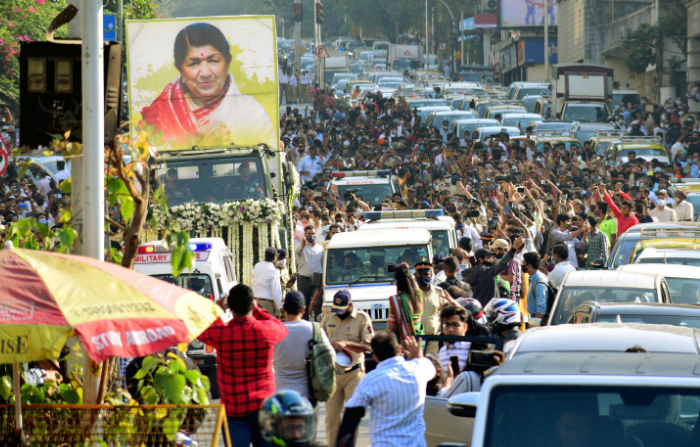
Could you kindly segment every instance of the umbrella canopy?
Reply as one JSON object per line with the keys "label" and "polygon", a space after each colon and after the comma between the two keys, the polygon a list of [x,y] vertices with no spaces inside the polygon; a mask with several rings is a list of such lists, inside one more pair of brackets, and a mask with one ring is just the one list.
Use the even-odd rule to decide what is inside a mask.
{"label": "umbrella canopy", "polygon": [[0,364],[58,358],[67,338],[74,333],[78,336],[92,360],[97,363],[112,356],[127,357],[145,356],[183,342],[190,343],[223,313],[216,304],[196,293],[116,265],[85,257],[20,249],[0,251]]}

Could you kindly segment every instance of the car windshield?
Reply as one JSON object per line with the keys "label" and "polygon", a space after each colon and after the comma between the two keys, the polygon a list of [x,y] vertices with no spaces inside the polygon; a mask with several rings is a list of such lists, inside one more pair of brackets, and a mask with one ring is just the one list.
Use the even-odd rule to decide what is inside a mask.
{"label": "car windshield", "polygon": [[[566,152],[571,152],[571,148],[572,146],[580,150],[581,146],[578,142],[565,141],[564,143]],[[543,152],[544,143],[540,143],[536,146],[536,150],[538,154]],[[550,142],[550,145],[555,146],[553,145],[558,144],[561,142]]]}
{"label": "car windshield", "polygon": [[[407,60],[397,60],[393,61],[392,66],[393,71],[413,70],[417,70],[421,68],[421,61],[415,60]],[[376,63],[376,58],[375,61]]]}
{"label": "car windshield", "polygon": [[539,98],[537,97],[528,97],[523,100],[523,105],[527,110],[528,112],[532,112],[534,108],[535,104]]}
{"label": "car windshield", "polygon": [[700,329],[700,316],[660,315],[648,315],[644,314],[640,315],[634,315],[616,314],[614,315],[606,315],[595,318],[595,322],[600,323],[616,323],[619,317],[620,322],[625,323],[653,324],[658,325],[669,325],[674,326],[695,328]]}
{"label": "car windshield", "polygon": [[493,102],[489,103],[484,103],[477,105],[476,110],[480,117],[484,117],[489,107],[490,107],[498,103],[499,102]]}
{"label": "car windshield", "polygon": [[521,100],[527,96],[532,95],[539,95],[542,93],[549,94],[550,92],[549,88],[545,87],[538,87],[534,88],[522,88],[518,90],[517,97],[514,99]]}
{"label": "car windshield", "polygon": [[578,130],[575,135],[576,137],[579,141],[584,142],[590,140],[595,134],[595,130]]}
{"label": "car windshield", "polygon": [[494,82],[494,77],[493,73],[485,73],[485,77],[482,79],[482,73],[470,72],[461,72],[460,74],[463,78],[465,82],[475,82],[482,83],[480,82],[490,83]]}
{"label": "car windshield", "polygon": [[596,152],[599,156],[603,156],[605,153],[608,147],[611,143],[607,142],[599,142],[596,147]]}
{"label": "car windshield", "polygon": [[434,255],[442,254],[447,257],[450,253],[448,230],[431,230],[432,240],[432,246]]}
{"label": "car windshield", "polygon": [[552,130],[557,131],[561,131],[570,130],[576,125],[573,123],[553,122],[550,121],[546,122],[541,122],[537,124],[536,129],[538,132]]}
{"label": "car windshield", "polygon": [[325,264],[326,285],[348,284],[353,283],[390,283],[394,278],[394,274],[387,271],[387,264],[400,264],[405,262],[412,267],[416,263],[427,259],[429,254],[428,245],[407,245],[392,247],[367,247],[347,249],[329,249]]}
{"label": "car windshield", "polygon": [[649,289],[617,288],[591,287],[570,287],[564,286],[560,292],[558,297],[557,308],[552,310],[552,325],[565,324],[578,306],[584,302],[589,301],[593,301],[601,303],[654,303],[658,302],[656,291]]}
{"label": "car windshield", "polygon": [[364,184],[365,180],[358,180],[356,184],[351,184],[337,185],[340,197],[344,197],[345,193],[348,192],[353,193],[359,199],[370,205],[376,205],[381,203],[383,199],[387,198],[391,199],[393,192],[390,183],[372,184]]}
{"label": "car windshield", "polygon": [[639,241],[639,234],[636,234],[637,237],[627,237],[615,244],[620,246],[619,247],[616,252],[612,265],[613,270],[622,265],[628,264],[632,263],[630,258],[634,249],[636,245]]}
{"label": "car windshield", "polygon": [[503,119],[503,126],[512,127],[520,127],[524,131],[528,127],[531,122],[541,120],[541,118],[533,117],[524,118],[520,117],[510,117],[506,115]]}
{"label": "car windshield", "polygon": [[460,119],[465,119],[474,118],[474,115],[463,112],[459,113],[440,115],[436,115],[432,123],[433,126],[440,127],[443,121],[448,121],[448,127],[451,127],[453,122]]}
{"label": "car windshield", "polygon": [[267,185],[260,159],[253,157],[238,157],[236,158],[213,158],[182,160],[168,160],[167,165],[163,164],[158,167],[158,179],[164,190],[169,206],[179,205],[187,203],[223,203],[248,199],[260,199],[268,197]]}
{"label": "car windshield", "polygon": [[617,107],[622,101],[626,104],[632,102],[640,105],[640,94],[613,94],[612,104],[613,108]]}
{"label": "car windshield", "polygon": [[463,136],[467,130],[471,134],[479,128],[483,127],[492,126],[497,126],[499,125],[498,121],[494,120],[483,120],[483,122],[469,123],[460,123],[459,126],[458,135]]}
{"label": "car windshield", "polygon": [[639,258],[636,263],[643,264],[662,264],[681,265],[696,266],[700,266],[700,257],[696,258],[692,257],[684,257],[664,256],[657,254],[658,257],[649,257]]}
{"label": "car windshield", "polygon": [[446,100],[441,100],[421,100],[413,101],[409,103],[409,107],[411,111],[415,108],[429,107],[436,106],[447,106]]}
{"label": "car windshield", "polygon": [[195,292],[206,298],[214,299],[211,279],[209,275],[203,274],[189,274],[183,273],[176,277],[171,274],[166,274],[152,275],[153,277]]}
{"label": "car windshield", "polygon": [[648,158],[650,161],[652,158],[661,157],[668,158],[666,151],[660,148],[633,148],[619,151],[620,160],[625,164],[628,160],[630,152],[635,152],[636,156],[639,157]]}
{"label": "car windshield", "polygon": [[446,88],[444,92],[442,93],[447,94],[460,94],[479,93],[483,93],[485,89],[476,87],[470,88],[458,87],[455,87],[451,88]]}
{"label": "car windshield", "polygon": [[596,122],[606,123],[609,115],[607,109],[604,105],[593,105],[569,104],[566,108],[562,121]]}
{"label": "car windshield", "polygon": [[[483,447],[536,446],[697,446],[698,422],[700,403],[700,388],[676,388],[651,385],[637,386],[528,385],[500,385],[492,389],[486,419]],[[638,378],[630,378],[630,384]],[[533,432],[533,427],[540,428]]]}
{"label": "car windshield", "polygon": [[700,193],[690,193],[686,192],[686,201],[693,205],[694,215],[697,216],[700,212]]}

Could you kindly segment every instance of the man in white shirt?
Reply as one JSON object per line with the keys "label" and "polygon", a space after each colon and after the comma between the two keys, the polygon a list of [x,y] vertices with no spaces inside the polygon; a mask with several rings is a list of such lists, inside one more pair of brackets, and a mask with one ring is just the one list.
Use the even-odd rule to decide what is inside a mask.
{"label": "man in white shirt", "polygon": [[[406,339],[403,351],[393,332],[379,332],[371,339],[372,356],[378,363],[377,368],[366,375],[359,384],[352,396],[345,404],[345,412],[338,436],[336,445],[354,445],[353,439],[356,429],[365,413],[365,408],[370,408],[372,413],[369,432],[371,446],[425,447],[426,443],[425,438],[425,423],[423,417],[427,383],[436,376],[436,368],[428,358],[423,357],[420,342],[414,339]],[[403,358],[403,352],[407,353],[408,361]]]}
{"label": "man in white shirt", "polygon": [[660,190],[657,194],[657,199],[656,201],[657,207],[650,211],[649,210],[649,215],[658,219],[659,222],[674,222],[678,220],[677,215],[675,210],[666,206],[667,200],[667,194],[666,190]]}
{"label": "man in white shirt", "polygon": [[318,156],[316,146],[309,146],[309,155],[302,157],[299,162],[298,167],[299,172],[304,182],[311,181],[317,173],[322,171],[324,160]]}
{"label": "man in white shirt", "polygon": [[65,161],[57,161],[57,165],[58,171],[54,176],[54,177],[58,183],[67,179],[71,177],[71,173],[65,169]]}
{"label": "man in white shirt", "polygon": [[432,284],[436,286],[446,281],[447,276],[443,268],[444,264],[445,256],[441,254],[436,254],[438,255],[434,255],[432,260],[433,272],[434,273],[433,278]]}
{"label": "man in white shirt", "polygon": [[569,250],[567,246],[563,244],[556,244],[552,248],[553,259],[555,263],[554,269],[549,273],[547,277],[550,284],[556,287],[560,287],[567,273],[572,271],[576,271],[576,269],[569,261]]}
{"label": "man in white shirt", "polygon": [[282,294],[280,276],[280,271],[276,268],[274,264],[277,259],[277,249],[273,247],[269,247],[265,249],[264,260],[256,264],[253,270],[253,289],[254,295],[258,301],[258,306],[266,310],[272,315],[276,317],[280,317],[280,310],[282,307]]}
{"label": "man in white shirt", "polygon": [[38,175],[40,179],[37,183],[37,187],[44,196],[48,196],[48,194],[51,190],[50,183],[50,179],[47,177],[46,172],[42,171],[38,171]]}
{"label": "man in white shirt", "polygon": [[674,198],[675,202],[674,208],[678,221],[693,221],[694,216],[694,212],[693,205],[685,200],[687,195],[681,190],[676,190],[674,194]]}
{"label": "man in white shirt", "polygon": [[[443,372],[445,376],[446,382],[457,376],[466,366],[470,347],[470,342],[461,341],[457,342],[447,342],[439,350],[438,357],[443,368]],[[466,309],[461,306],[450,305],[443,308],[440,315],[442,335],[453,336],[465,336],[468,329],[467,318],[468,320],[468,313]],[[455,371],[451,365],[451,357],[457,357],[459,370]],[[449,388],[450,384],[446,383],[445,386]]]}
{"label": "man in white shirt", "polygon": [[291,102],[298,102],[297,80],[297,76],[293,73],[289,76],[289,84],[290,96]]}
{"label": "man in white shirt", "polygon": [[[311,302],[314,290],[312,283],[312,277],[314,273],[323,273],[323,247],[316,240],[316,229],[312,224],[305,227],[304,238],[299,246],[295,248],[295,252],[298,266],[297,272],[298,274],[298,290],[303,293],[307,302]],[[303,317],[307,320],[310,313],[314,315],[320,314],[323,300],[317,300],[316,309],[307,309]]]}
{"label": "man in white shirt", "polygon": [[307,70],[303,70],[300,79],[300,99],[303,101],[309,101],[309,94],[311,78]]}
{"label": "man in white shirt", "polygon": [[552,230],[549,237],[552,239],[552,245],[561,244],[565,244],[569,250],[568,260],[575,270],[578,268],[578,263],[576,259],[575,248],[583,248],[582,242],[576,238],[577,236],[589,230],[587,221],[575,232],[568,231],[571,225],[571,219],[569,215],[565,214],[559,214],[556,219],[558,227]]}
{"label": "man in white shirt", "polygon": [[289,78],[285,71],[286,70],[279,70],[278,80],[280,88],[279,87],[280,95],[280,104],[282,101],[284,95],[286,103],[291,103],[290,101],[288,89]]}

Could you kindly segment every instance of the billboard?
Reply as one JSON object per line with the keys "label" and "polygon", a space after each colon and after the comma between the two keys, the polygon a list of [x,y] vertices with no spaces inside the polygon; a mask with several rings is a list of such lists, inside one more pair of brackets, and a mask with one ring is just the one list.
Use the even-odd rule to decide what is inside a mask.
{"label": "billboard", "polygon": [[273,16],[237,16],[138,21],[126,21],[128,53],[129,93],[130,118],[134,131],[146,130],[157,149],[186,149],[196,145],[202,148],[234,145],[240,147],[263,143],[277,149],[279,142],[279,114],[275,28]]}
{"label": "billboard", "polygon": [[504,28],[518,28],[540,26],[544,26],[545,6],[549,14],[549,26],[557,26],[558,11],[558,7],[555,0],[500,0],[499,19],[500,26]]}

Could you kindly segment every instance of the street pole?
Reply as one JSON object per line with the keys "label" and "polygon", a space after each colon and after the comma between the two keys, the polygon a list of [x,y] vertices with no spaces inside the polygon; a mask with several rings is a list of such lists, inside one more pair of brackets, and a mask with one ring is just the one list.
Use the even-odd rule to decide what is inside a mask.
{"label": "street pole", "polygon": [[[318,0],[314,0],[314,30],[315,48],[320,47],[322,42],[321,35],[321,24],[317,23],[316,17],[317,5],[321,2]],[[325,72],[324,74],[325,63],[323,59],[316,57],[316,64],[318,76],[318,82],[320,87],[325,89],[324,82]]]}
{"label": "street pole", "polygon": [[429,49],[429,38],[428,17],[428,0],[425,0],[425,23],[426,45],[426,63],[425,68],[427,71],[429,67],[428,63],[430,58],[429,59],[430,54]]}
{"label": "street pole", "polygon": [[464,14],[462,11],[461,15],[460,24],[460,32],[461,48],[460,55],[461,53],[461,58],[460,62],[462,66],[464,63]]}
{"label": "street pole", "polygon": [[550,81],[549,66],[549,48],[548,44],[549,42],[548,29],[549,19],[548,0],[544,4],[544,44],[545,74],[545,81],[548,82]]}
{"label": "street pole", "polygon": [[[294,70],[300,70],[301,44],[301,22],[295,20],[294,25],[294,31],[295,51]],[[295,4],[300,4],[302,0],[295,0]]]}
{"label": "street pole", "polygon": [[124,20],[123,19],[123,0],[119,0],[118,3],[118,23],[117,27],[118,33],[118,41],[123,44],[124,43],[123,36],[124,36],[123,29]]}
{"label": "street pole", "polygon": [[433,45],[434,51],[437,55],[437,49],[435,49],[435,42],[434,23],[434,7],[431,7],[431,35],[433,35]]}
{"label": "street pole", "polygon": [[[82,28],[83,32],[82,49],[82,73],[83,167],[82,172],[73,173],[83,177],[83,255],[102,261],[104,260],[104,209],[105,205],[104,196],[104,80],[103,15],[103,0],[82,0]],[[83,372],[84,388],[84,404],[95,404],[99,380],[87,367]],[[85,366],[89,365],[89,356],[85,355]]]}

